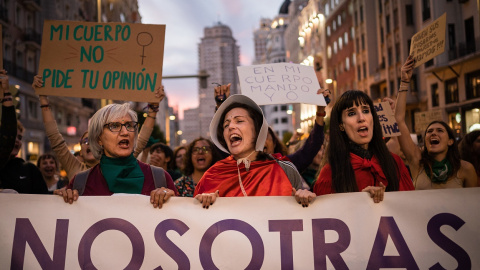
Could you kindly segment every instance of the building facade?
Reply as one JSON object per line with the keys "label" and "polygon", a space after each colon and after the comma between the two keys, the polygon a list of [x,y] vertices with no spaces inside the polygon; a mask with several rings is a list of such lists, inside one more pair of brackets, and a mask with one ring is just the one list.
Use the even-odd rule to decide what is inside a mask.
{"label": "building facade", "polygon": [[[25,127],[25,132],[20,156],[28,161],[35,162],[39,155],[52,150],[45,133],[38,97],[31,85],[34,75],[38,74],[38,69],[40,57],[42,33],[44,20],[56,20],[97,21],[97,10],[96,1],[74,0],[40,1],[41,0],[22,1],[0,0],[0,23],[2,27],[3,49],[3,66],[8,71],[11,90],[16,94],[16,105],[19,119]],[[61,97],[54,97],[49,97],[50,107],[55,118],[60,132],[71,150],[79,146],[78,142],[81,136],[88,127],[88,119],[97,108],[96,101],[88,99]],[[102,17],[104,21],[140,22],[141,18],[138,12],[137,0],[127,0],[111,2],[102,0]]]}
{"label": "building facade", "polygon": [[[199,105],[198,109],[192,109],[184,111],[184,128],[182,138],[188,143],[201,136],[206,138],[210,138],[209,126],[215,112],[215,104],[213,88],[218,84],[227,84],[231,83],[230,94],[238,94],[238,84],[237,67],[239,64],[239,48],[231,30],[228,26],[218,22],[214,26],[204,28],[204,36],[198,46],[199,52],[199,70],[205,71],[209,74],[206,85],[202,85],[199,81]],[[196,111],[196,114],[191,113]]]}

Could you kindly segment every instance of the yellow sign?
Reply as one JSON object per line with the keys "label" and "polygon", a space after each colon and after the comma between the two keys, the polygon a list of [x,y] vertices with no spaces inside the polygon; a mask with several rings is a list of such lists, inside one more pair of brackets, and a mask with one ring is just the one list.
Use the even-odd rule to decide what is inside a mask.
{"label": "yellow sign", "polygon": [[154,100],[154,92],[161,84],[165,33],[165,25],[154,25],[119,23],[102,23],[59,21],[45,21],[44,25],[40,63],[39,74],[43,76],[44,86],[36,91],[38,95],[47,95],[120,100],[147,102]]}
{"label": "yellow sign", "polygon": [[428,26],[424,28],[413,36],[410,49],[410,53],[415,59],[415,67],[417,67],[433,58],[438,55],[443,53],[445,49],[446,17],[446,13],[445,13],[437,19]]}

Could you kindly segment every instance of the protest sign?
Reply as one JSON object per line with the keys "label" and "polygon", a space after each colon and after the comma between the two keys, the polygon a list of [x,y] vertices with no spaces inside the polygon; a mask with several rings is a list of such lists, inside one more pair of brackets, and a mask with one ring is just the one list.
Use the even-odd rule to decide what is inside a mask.
{"label": "protest sign", "polygon": [[161,86],[165,30],[165,25],[154,25],[119,23],[101,23],[62,21],[45,21],[43,31],[42,48],[40,61],[39,74],[43,76],[44,86],[36,91],[38,95],[48,95],[121,100],[144,102],[154,101],[154,90]]}
{"label": "protest sign", "polygon": [[399,130],[398,125],[396,122],[395,116],[393,112],[389,103],[387,102],[381,102],[377,103],[373,103],[378,116],[380,123],[382,127],[382,132],[384,137],[389,137],[400,136],[401,134]]}
{"label": "protest sign", "polygon": [[383,202],[377,204],[364,192],[318,196],[309,207],[303,208],[291,197],[265,197],[219,198],[207,211],[193,198],[172,198],[160,209],[154,209],[149,202],[149,197],[140,195],[103,197],[87,196],[81,197],[70,206],[60,196],[0,194],[0,259],[4,269],[234,269],[375,269],[386,268],[421,269],[438,268],[479,269],[480,213],[476,207],[480,202],[480,188],[387,192]]}
{"label": "protest sign", "polygon": [[441,109],[435,109],[433,110],[420,112],[416,112],[414,113],[415,125],[415,133],[419,134],[423,134],[424,133],[426,129],[428,124],[436,120],[443,121],[443,113]]}
{"label": "protest sign", "polygon": [[417,67],[438,55],[444,52],[445,48],[446,20],[446,13],[445,13],[433,22],[428,26],[424,28],[413,36],[411,40],[410,53],[415,59],[415,67]]}
{"label": "protest sign", "polygon": [[320,88],[314,69],[310,66],[288,63],[269,64],[248,66],[241,66],[237,67],[241,89],[241,93],[253,99],[258,105],[278,104],[301,103],[326,106],[325,100],[323,95],[317,95],[317,92]]}

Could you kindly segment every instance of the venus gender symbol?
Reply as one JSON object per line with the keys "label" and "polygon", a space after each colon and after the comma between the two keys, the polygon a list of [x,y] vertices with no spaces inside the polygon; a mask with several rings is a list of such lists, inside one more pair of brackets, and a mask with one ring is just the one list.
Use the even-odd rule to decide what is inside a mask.
{"label": "venus gender symbol", "polygon": [[151,34],[147,32],[140,32],[137,36],[137,44],[141,46],[142,46],[142,55],[140,56],[142,59],[141,65],[142,64],[143,66],[144,58],[146,58],[144,51],[145,51],[145,47],[150,45],[153,41],[153,38]]}

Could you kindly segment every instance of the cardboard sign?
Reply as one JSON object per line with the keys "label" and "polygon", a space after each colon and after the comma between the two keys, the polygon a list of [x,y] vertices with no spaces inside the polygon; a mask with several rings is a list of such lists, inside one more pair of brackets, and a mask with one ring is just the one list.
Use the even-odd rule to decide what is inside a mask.
{"label": "cardboard sign", "polygon": [[430,269],[437,264],[446,269],[480,269],[479,249],[480,245],[480,212],[477,208],[480,202],[480,188],[386,192],[383,202],[375,204],[365,191],[318,196],[308,208],[302,208],[292,196],[219,198],[207,211],[193,198],[170,198],[161,209],[152,208],[148,196],[83,196],[71,205],[55,195],[0,194],[0,261],[3,269],[387,269]]}
{"label": "cardboard sign", "polygon": [[38,95],[48,95],[121,100],[147,102],[154,100],[154,90],[161,86],[165,30],[165,25],[153,25],[118,23],[102,23],[59,21],[45,21],[44,25],[39,73],[45,82],[44,86],[36,91]]}
{"label": "cardboard sign", "polygon": [[395,118],[394,113],[391,108],[390,104],[387,102],[382,102],[378,103],[374,103],[374,106],[378,116],[380,123],[382,127],[382,132],[384,137],[389,137],[400,136],[401,134],[399,130],[398,125]]}
{"label": "cardboard sign", "polygon": [[419,112],[415,112],[414,116],[415,120],[415,133],[424,135],[423,134],[426,129],[428,124],[436,120],[443,121],[443,113],[441,109],[435,109],[435,110]]}
{"label": "cardboard sign", "polygon": [[237,67],[241,89],[241,93],[253,99],[258,105],[279,104],[301,103],[325,106],[327,106],[323,96],[316,93],[320,88],[314,69],[310,66],[288,63],[269,64],[248,66],[241,66]]}
{"label": "cardboard sign", "polygon": [[426,27],[414,35],[411,40],[410,54],[415,58],[415,67],[417,67],[438,55],[443,53],[445,49],[446,23],[446,12],[443,15]]}

